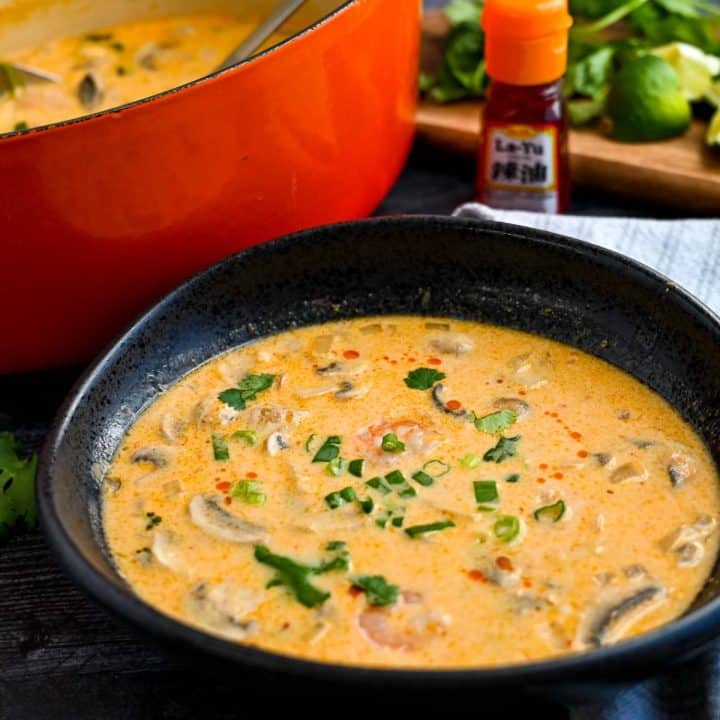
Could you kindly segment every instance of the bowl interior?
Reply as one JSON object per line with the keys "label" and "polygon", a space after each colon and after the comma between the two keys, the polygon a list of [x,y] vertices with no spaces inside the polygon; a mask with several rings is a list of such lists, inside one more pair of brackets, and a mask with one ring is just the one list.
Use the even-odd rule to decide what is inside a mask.
{"label": "bowl interior", "polygon": [[[536,333],[580,348],[628,371],[668,399],[703,436],[717,463],[720,445],[720,329],[715,318],[681,290],[638,265],[607,251],[549,234],[504,225],[437,218],[399,218],[348,224],[313,230],[246,251],[206,271],[174,292],[147,314],[95,365],[65,405],[42,457],[39,490],[43,524],[60,556],[82,586],[136,622],[165,623],[163,632],[178,623],[163,620],[132,596],[107,555],[101,526],[100,481],[124,433],[140,411],[168,386],[204,361],[228,349],[270,333],[333,319],[386,314],[440,315],[488,322]],[[253,660],[262,655],[184,628],[182,640],[211,646],[212,652]],[[702,607],[718,596],[717,570],[694,606]],[[589,653],[610,658],[614,649]]]}

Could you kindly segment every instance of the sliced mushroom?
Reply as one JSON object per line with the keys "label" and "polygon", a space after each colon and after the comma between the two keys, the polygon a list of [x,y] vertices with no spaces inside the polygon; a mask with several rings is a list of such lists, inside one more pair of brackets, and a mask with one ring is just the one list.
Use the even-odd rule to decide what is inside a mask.
{"label": "sliced mushroom", "polygon": [[535,593],[521,592],[510,595],[511,604],[515,613],[522,615],[532,611],[538,611],[546,609],[550,607],[554,604],[547,598]]}
{"label": "sliced mushroom", "polygon": [[152,550],[153,554],[160,564],[174,572],[185,573],[187,568],[179,537],[171,531],[159,530],[154,533],[153,537]]}
{"label": "sliced mushroom", "polygon": [[192,414],[192,418],[195,425],[200,428],[213,425],[216,419],[215,414],[217,406],[217,399],[215,395],[209,396],[200,401],[195,407]]}
{"label": "sliced mushroom", "polygon": [[131,463],[148,463],[154,465],[156,469],[160,469],[166,467],[170,464],[172,457],[172,453],[170,448],[165,448],[158,446],[148,446],[137,449],[130,457]]}
{"label": "sliced mushroom", "polygon": [[184,423],[179,421],[170,413],[164,413],[161,419],[161,433],[165,440],[166,440],[172,444],[177,444],[181,442],[183,438]]}
{"label": "sliced mushroom", "polygon": [[146,70],[157,71],[157,59],[159,51],[159,48],[157,44],[153,42],[148,42],[139,47],[135,55],[135,62]]}
{"label": "sliced mushroom", "polygon": [[252,407],[249,412],[247,418],[249,428],[261,432],[281,432],[286,434],[299,423],[309,414],[305,411],[294,410],[283,406],[267,405],[258,405]]}
{"label": "sliced mushroom", "polygon": [[589,613],[581,629],[580,641],[583,646],[596,647],[611,644],[620,640],[635,623],[658,606],[667,597],[664,589],[655,585],[647,585],[621,598],[599,606]]}
{"label": "sliced mushroom", "polygon": [[435,336],[428,341],[431,348],[443,354],[450,354],[459,355],[466,354],[474,350],[475,344],[471,338],[465,335],[458,333],[448,333],[443,335]]}
{"label": "sliced mushroom", "polygon": [[610,480],[613,484],[620,484],[630,482],[636,482],[645,480],[648,476],[648,472],[646,468],[634,462],[628,462],[620,466],[611,473]]}
{"label": "sliced mushroom", "polygon": [[266,542],[270,536],[268,530],[263,526],[248,522],[228,512],[219,505],[219,496],[209,495],[197,495],[189,502],[189,509],[192,522],[205,532],[219,539],[237,543],[247,543]]}
{"label": "sliced mushroom", "polygon": [[604,467],[609,465],[612,462],[613,458],[612,454],[608,452],[597,452],[592,454],[592,457],[596,460],[599,465]]}
{"label": "sliced mushroom", "polygon": [[530,412],[530,407],[528,403],[518,398],[512,398],[505,397],[494,400],[493,407],[498,410],[508,410],[514,412],[518,419],[527,416]]}
{"label": "sliced mushroom", "polygon": [[296,525],[302,530],[318,533],[360,529],[365,525],[367,516],[359,513],[357,509],[352,505],[348,505],[333,511],[326,510],[322,512],[304,515],[302,521]]}
{"label": "sliced mushroom", "polygon": [[224,582],[211,588],[207,583],[201,583],[192,588],[186,599],[186,610],[191,618],[207,629],[224,636],[241,641],[256,629],[257,622],[246,618],[263,602],[264,596],[256,591],[239,586],[231,582]]}
{"label": "sliced mushroom", "polygon": [[679,529],[664,538],[660,542],[661,547],[667,551],[676,554],[678,566],[684,568],[696,567],[702,560],[705,553],[703,543],[714,531],[717,524],[714,519],[706,515],[701,515],[695,523],[682,525]]}
{"label": "sliced mushroom", "polygon": [[629,579],[635,579],[646,576],[648,575],[648,571],[643,565],[639,564],[633,564],[623,568],[623,574]]}
{"label": "sliced mushroom", "polygon": [[340,387],[335,394],[336,399],[347,400],[363,397],[368,392],[369,388],[367,385],[358,386],[349,381],[345,381],[340,384]]}
{"label": "sliced mushroom", "polygon": [[458,418],[462,418],[467,416],[467,412],[461,409],[457,410],[450,409],[442,398],[445,392],[445,387],[442,383],[438,383],[433,387],[431,395],[434,404],[440,411]]}
{"label": "sliced mushroom", "polygon": [[689,454],[681,451],[677,451],[672,453],[670,460],[667,466],[667,473],[673,488],[679,488],[696,474],[696,460]]}
{"label": "sliced mushroom", "polygon": [[275,456],[283,450],[289,449],[290,445],[287,438],[282,433],[276,432],[268,436],[266,443],[266,447],[268,452],[271,456]]}
{"label": "sliced mushroom", "polygon": [[100,76],[91,71],[84,75],[78,86],[78,97],[81,103],[86,110],[91,111],[100,106],[104,97],[104,85]]}
{"label": "sliced mushroom", "polygon": [[316,373],[322,376],[338,374],[342,373],[344,369],[342,364],[337,362],[333,362],[328,365],[316,369]]}

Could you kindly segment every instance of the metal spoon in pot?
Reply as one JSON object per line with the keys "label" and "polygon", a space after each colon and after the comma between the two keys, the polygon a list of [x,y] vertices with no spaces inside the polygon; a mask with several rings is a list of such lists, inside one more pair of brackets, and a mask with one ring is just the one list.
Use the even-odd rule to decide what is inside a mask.
{"label": "metal spoon in pot", "polygon": [[306,0],[281,0],[264,21],[218,66],[218,70],[226,69],[250,57],[274,32],[280,28],[283,24]]}

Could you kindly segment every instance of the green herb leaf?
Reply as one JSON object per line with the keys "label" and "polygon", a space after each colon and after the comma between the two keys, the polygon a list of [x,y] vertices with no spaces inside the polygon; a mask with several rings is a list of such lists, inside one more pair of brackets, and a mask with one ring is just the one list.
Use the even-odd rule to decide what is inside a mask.
{"label": "green herb leaf", "polygon": [[369,497],[359,501],[360,506],[364,514],[372,514],[374,507],[374,503],[373,498]]}
{"label": "green herb leaf", "polygon": [[221,435],[213,434],[212,437],[212,446],[214,459],[217,461],[226,461],[230,459],[229,449],[226,440]]}
{"label": "green herb leaf", "polygon": [[258,441],[258,437],[256,432],[251,430],[240,430],[235,432],[231,435],[231,439],[236,440],[243,441],[247,447],[251,447],[257,445]]}
{"label": "green herb leaf", "polygon": [[328,551],[334,551],[343,550],[347,547],[347,543],[344,541],[334,540],[336,541],[331,541],[326,544],[325,549]]}
{"label": "green herb leaf", "polygon": [[494,435],[504,432],[516,422],[518,416],[513,411],[507,410],[500,410],[481,417],[471,414],[472,421],[477,430]]}
{"label": "green herb leaf", "polygon": [[491,462],[500,463],[508,459],[517,455],[518,451],[517,445],[521,439],[520,435],[511,438],[501,437],[495,447],[487,451],[483,457],[485,462]]}
{"label": "green herb leaf", "polygon": [[385,478],[390,485],[397,485],[406,484],[407,482],[402,472],[398,470],[394,470],[389,473],[385,475]]}
{"label": "green herb leaf", "polygon": [[239,411],[244,410],[248,402],[255,400],[258,394],[271,388],[274,382],[275,376],[271,374],[259,374],[257,375],[248,375],[239,382],[237,388],[228,389],[220,393],[218,397],[222,402]]}
{"label": "green herb leaf", "polygon": [[357,496],[353,488],[348,486],[344,488],[340,491],[340,497],[347,502],[353,502],[357,500]]}
{"label": "green herb leaf", "polygon": [[20,122],[15,123],[13,127],[13,132],[18,132],[23,131],[29,129],[29,126],[27,122],[23,121],[18,121]]}
{"label": "green herb leaf", "polygon": [[35,482],[37,459],[35,455],[25,459],[20,457],[21,447],[12,434],[5,432],[0,432],[0,544],[5,543],[12,535],[25,529],[33,529],[36,523]]}
{"label": "green herb leaf", "polygon": [[301,564],[289,558],[272,553],[267,547],[257,544],[254,548],[254,557],[259,562],[273,568],[277,574],[271,582],[273,586],[281,584],[287,587],[301,604],[309,608],[321,605],[330,597],[330,593],[317,589],[309,580],[311,575],[324,573],[337,570],[348,570],[348,554],[343,550],[339,561],[337,557],[316,567]]}
{"label": "green herb leaf", "polygon": [[390,433],[383,436],[381,444],[382,450],[385,452],[397,454],[404,452],[406,450],[406,446],[404,442],[400,441],[396,434]]}
{"label": "green herb leaf", "polygon": [[253,505],[262,505],[266,502],[267,497],[262,490],[262,487],[259,482],[243,480],[236,483],[231,492],[231,496],[238,499],[246,504]]}
{"label": "green herb leaf", "polygon": [[419,368],[410,372],[404,381],[408,388],[420,390],[426,390],[430,389],[438,382],[445,379],[446,375],[440,371],[430,368]]}
{"label": "green herb leaf", "polygon": [[364,467],[365,461],[362,459],[356,459],[351,461],[348,465],[348,472],[355,477],[362,478],[364,471]]}
{"label": "green herb leaf", "polygon": [[474,481],[473,485],[476,502],[481,504],[486,503],[499,502],[499,497],[496,481]]}
{"label": "green herb leaf", "polygon": [[554,503],[546,506],[541,507],[534,511],[533,516],[537,521],[544,522],[549,522],[556,523],[562,518],[566,510],[565,504],[563,500],[559,500]]}
{"label": "green herb leaf", "polygon": [[339,457],[341,441],[340,436],[329,436],[324,443],[319,449],[313,458],[312,463],[322,462],[329,462],[334,460]]}
{"label": "green herb leaf", "polygon": [[521,529],[521,524],[518,517],[510,515],[505,515],[498,518],[493,525],[493,531],[497,539],[505,543],[509,543],[518,537]]}
{"label": "green herb leaf", "polygon": [[344,501],[339,492],[340,491],[335,491],[326,495],[324,499],[329,508],[333,510],[338,508],[344,504]]}
{"label": "green herb leaf", "polygon": [[26,84],[24,75],[14,67],[11,64],[0,62],[0,97],[3,90],[7,92],[11,98],[15,98],[21,91],[25,89]]}
{"label": "green herb leaf", "polygon": [[312,445],[317,435],[313,433],[307,439],[304,446],[306,451],[306,452],[311,453],[312,451]]}
{"label": "green herb leaf", "polygon": [[483,2],[474,0],[451,0],[445,10],[445,14],[453,25],[464,24],[464,23],[480,25],[480,15],[482,10]]}
{"label": "green herb leaf", "polygon": [[428,534],[438,532],[450,528],[455,527],[455,523],[451,520],[444,520],[437,522],[426,524],[412,526],[405,529],[405,533],[411,538],[414,539]]}
{"label": "green herb leaf", "polygon": [[505,482],[510,483],[516,483],[520,481],[520,475],[518,474],[510,474],[505,478]]}
{"label": "green herb leaf", "polygon": [[340,457],[338,457],[327,463],[327,472],[332,476],[337,476],[341,475],[344,471],[346,466],[345,461]]}
{"label": "green herb leaf", "polygon": [[382,576],[378,575],[374,576],[359,576],[352,579],[353,586],[363,590],[366,594],[368,605],[379,607],[390,605],[396,602],[399,592],[399,588],[391,584]]}

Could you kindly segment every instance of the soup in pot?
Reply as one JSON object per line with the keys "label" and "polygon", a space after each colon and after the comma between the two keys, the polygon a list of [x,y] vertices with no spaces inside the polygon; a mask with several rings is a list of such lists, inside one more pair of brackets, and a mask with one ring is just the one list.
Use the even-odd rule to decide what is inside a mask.
{"label": "soup in pot", "polygon": [[[232,15],[212,14],[195,14],[140,21],[98,30],[75,37],[64,38],[43,45],[12,52],[0,60],[49,72],[58,76],[60,83],[26,81],[9,66],[0,62],[0,133],[22,130],[66,120],[115,107],[171,89],[211,73],[257,26],[256,22],[243,21]],[[263,47],[270,47],[287,36],[279,32],[270,38]]]}
{"label": "soup in pot", "polygon": [[174,619],[227,639],[302,658],[365,666],[455,668],[490,666],[550,658],[616,643],[667,623],[686,611],[707,579],[718,552],[718,472],[700,438],[666,401],[625,372],[574,348],[510,329],[442,318],[384,317],[338,322],[286,332],[237,349],[196,369],[158,397],[137,419],[122,442],[104,482],[104,525],[108,544],[120,573],[143,600]]}

